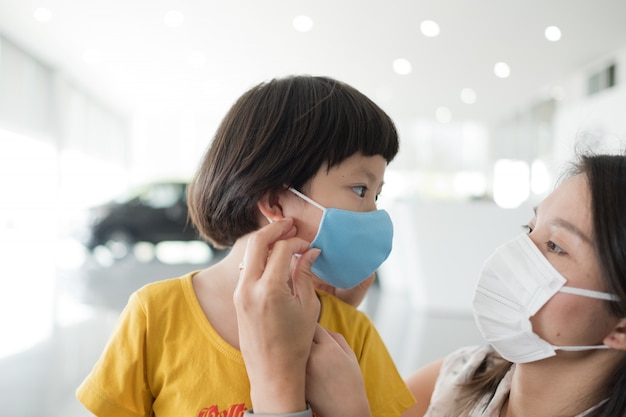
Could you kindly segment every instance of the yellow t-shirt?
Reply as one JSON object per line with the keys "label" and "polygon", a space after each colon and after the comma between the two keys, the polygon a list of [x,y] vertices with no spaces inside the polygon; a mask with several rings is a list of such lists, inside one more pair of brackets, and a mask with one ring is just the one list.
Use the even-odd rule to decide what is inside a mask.
{"label": "yellow t-shirt", "polygon": [[[208,321],[196,297],[192,284],[193,272],[182,277],[148,284],[133,294],[122,312],[107,346],[91,372],[77,390],[77,396],[84,406],[98,417],[129,417],[146,416],[169,417],[239,417],[251,406],[249,382],[241,353],[222,339]],[[406,387],[374,326],[366,315],[329,294],[320,292],[321,306],[320,324],[330,330],[341,333],[355,352],[362,370],[373,416],[398,416],[415,402],[413,397]]]}

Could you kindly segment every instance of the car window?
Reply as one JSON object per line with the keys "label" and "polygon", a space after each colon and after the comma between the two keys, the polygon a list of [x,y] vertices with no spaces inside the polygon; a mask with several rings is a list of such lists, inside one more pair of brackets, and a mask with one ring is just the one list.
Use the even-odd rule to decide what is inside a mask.
{"label": "car window", "polygon": [[183,196],[184,188],[181,184],[156,184],[143,192],[139,197],[140,201],[145,205],[155,208],[166,208],[171,207],[180,202]]}

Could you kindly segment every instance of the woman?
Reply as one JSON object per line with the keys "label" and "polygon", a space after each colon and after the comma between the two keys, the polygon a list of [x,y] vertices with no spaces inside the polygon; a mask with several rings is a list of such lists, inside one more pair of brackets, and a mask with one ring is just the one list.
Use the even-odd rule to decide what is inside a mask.
{"label": "woman", "polygon": [[[626,388],[626,157],[615,155],[584,155],[567,177],[537,208],[526,233],[499,248],[487,262],[479,278],[473,303],[477,324],[490,346],[464,348],[417,372],[409,378],[408,383],[418,403],[406,412],[406,416],[493,417],[530,416],[605,417],[626,416],[626,402],[623,393]],[[360,415],[356,407],[339,409],[332,408],[347,391],[359,391],[358,376],[344,345],[324,338],[326,358],[322,360],[315,355],[317,347],[314,342],[308,365],[306,388],[310,403],[327,405],[327,416]],[[305,267],[293,271],[295,288],[307,286]],[[241,338],[246,344],[264,337],[247,325],[249,333]],[[264,275],[252,283],[258,289],[274,286]],[[268,234],[255,243],[269,244],[277,236]],[[268,253],[265,263],[271,267],[276,260],[273,251]],[[238,317],[248,320],[247,312],[238,307]],[[250,282],[241,281],[239,291],[245,292]],[[261,313],[256,319],[258,324],[266,318]],[[298,303],[292,303],[291,310],[298,310]],[[266,377],[264,382],[272,385],[272,378]],[[272,398],[264,398],[263,403],[271,403]],[[286,347],[282,354],[290,358]],[[325,386],[322,393],[317,386]]]}

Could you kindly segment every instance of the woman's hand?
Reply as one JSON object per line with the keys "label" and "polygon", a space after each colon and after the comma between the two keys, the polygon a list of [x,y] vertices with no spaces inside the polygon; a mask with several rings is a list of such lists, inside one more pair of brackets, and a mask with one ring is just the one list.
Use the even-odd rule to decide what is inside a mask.
{"label": "woman's hand", "polygon": [[365,417],[370,416],[370,411],[361,371],[357,358],[341,334],[329,331],[318,324],[316,327],[312,346],[307,367],[306,392],[306,397],[315,413],[322,416]]}
{"label": "woman's hand", "polygon": [[[251,385],[251,397],[255,413],[270,413],[277,414],[298,412],[306,409],[305,390],[306,367],[320,310],[320,306],[312,281],[311,265],[320,253],[318,249],[309,250],[309,242],[294,237],[296,232],[292,219],[285,219],[268,225],[251,235],[248,241],[238,285],[233,296],[238,320],[240,349],[243,355]],[[294,254],[301,254],[297,261]]]}

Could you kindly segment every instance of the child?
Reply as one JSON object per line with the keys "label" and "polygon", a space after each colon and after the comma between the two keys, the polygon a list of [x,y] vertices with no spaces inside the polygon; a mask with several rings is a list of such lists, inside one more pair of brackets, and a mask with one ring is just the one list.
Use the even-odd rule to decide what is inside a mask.
{"label": "child", "polygon": [[[217,246],[231,247],[229,254],[217,264],[175,279],[152,283],[132,295],[103,354],[77,392],[78,399],[96,416],[238,416],[251,407],[250,386],[239,344],[238,323],[232,298],[240,276],[244,254],[250,234],[268,223],[290,218],[290,236],[304,241],[303,252],[312,241],[319,255],[312,269],[327,282],[317,281],[321,285],[354,286],[356,292],[364,294],[360,281],[372,274],[388,254],[391,233],[387,215],[376,208],[376,199],[382,188],[384,171],[399,149],[397,133],[391,119],[368,98],[350,86],[327,77],[295,76],[263,83],[246,92],[233,106],[219,127],[189,191],[189,207],[192,220],[203,236]],[[355,353],[362,371],[373,416],[398,416],[414,402],[373,325],[363,313],[323,291],[318,291],[319,303],[316,307],[320,325],[343,335]],[[349,241],[334,242],[337,235],[342,239],[351,231],[366,233]]]}

